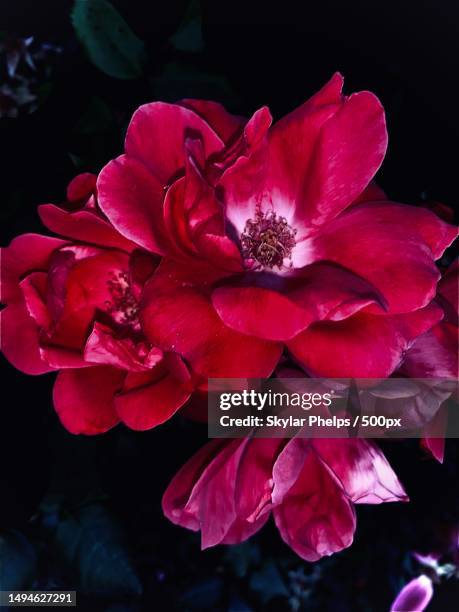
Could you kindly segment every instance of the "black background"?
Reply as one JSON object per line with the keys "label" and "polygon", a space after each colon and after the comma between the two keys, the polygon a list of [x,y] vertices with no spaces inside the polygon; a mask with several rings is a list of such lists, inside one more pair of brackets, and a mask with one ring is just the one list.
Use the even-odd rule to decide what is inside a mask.
{"label": "black background", "polygon": [[[171,48],[170,37],[180,25],[188,2],[112,1],[149,50],[146,77],[126,82],[105,76],[88,61],[73,32],[69,17],[71,1],[1,1],[0,30],[60,45],[63,49],[52,77],[53,89],[48,99],[35,113],[15,119],[0,119],[2,245],[20,232],[43,231],[36,214],[37,203],[63,201],[67,182],[78,172],[69,152],[83,159],[82,169],[97,171],[104,162],[121,151],[123,129],[137,105],[161,97],[213,97],[225,103],[230,111],[247,115],[267,103],[276,118],[293,109],[322,85],[337,69],[344,74],[346,92],[369,88],[379,96],[387,112],[390,148],[378,180],[392,199],[416,204],[422,199],[439,200],[454,208],[457,201],[459,118],[458,108],[459,6],[453,2],[394,0],[351,1],[323,0],[319,2],[203,1],[202,8],[204,52],[188,54]],[[126,546],[141,579],[144,595],[139,599],[107,590],[105,599],[89,593],[82,599],[89,610],[186,609],[239,609],[230,602],[243,601],[251,609],[289,609],[285,600],[278,597],[262,605],[245,580],[234,575],[222,549],[200,554],[198,538],[168,524],[159,511],[160,495],[176,470],[205,439],[205,429],[178,419],[154,431],[139,434],[120,428],[98,438],[76,438],[63,431],[51,407],[52,376],[26,377],[2,360],[2,386],[0,483],[2,528],[19,530],[39,544],[39,585],[75,586],[77,571],[60,572],[51,547],[41,541],[35,518],[43,496],[51,491],[64,495],[71,507],[100,496],[123,529]],[[361,507],[356,545],[325,567],[319,586],[320,604],[308,605],[303,609],[356,610],[387,610],[395,591],[414,570],[406,560],[410,549],[428,549],[459,523],[458,443],[450,439],[443,467],[425,457],[415,441],[389,445],[386,451],[413,500],[408,506]],[[115,127],[98,137],[102,144],[83,138],[75,128],[95,95],[113,112]],[[256,541],[264,555],[298,565],[271,526]],[[458,588],[452,580],[438,588],[431,610],[457,610]],[[199,71],[226,79],[220,99],[219,80],[197,84],[189,75]],[[166,65],[173,60],[176,67],[172,85],[160,78]],[[184,604],[183,591],[192,593]]]}

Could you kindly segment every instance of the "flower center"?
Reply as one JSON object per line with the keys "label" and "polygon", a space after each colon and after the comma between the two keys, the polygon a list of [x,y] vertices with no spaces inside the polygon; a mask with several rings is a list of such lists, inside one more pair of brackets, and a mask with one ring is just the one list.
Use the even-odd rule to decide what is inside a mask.
{"label": "flower center", "polygon": [[295,236],[298,231],[290,227],[285,218],[277,215],[274,211],[266,212],[257,209],[255,219],[248,219],[241,237],[242,255],[245,260],[254,263],[255,268],[260,267],[273,269],[275,267],[281,269],[284,265],[284,259],[290,260],[288,267],[292,267],[291,257],[293,248],[296,244]]}
{"label": "flower center", "polygon": [[107,311],[112,317],[116,323],[123,325],[136,325],[138,322],[138,314],[139,308],[137,300],[131,290],[128,273],[125,271],[116,272],[112,272],[107,282],[109,291],[112,299],[106,302],[106,307]]}

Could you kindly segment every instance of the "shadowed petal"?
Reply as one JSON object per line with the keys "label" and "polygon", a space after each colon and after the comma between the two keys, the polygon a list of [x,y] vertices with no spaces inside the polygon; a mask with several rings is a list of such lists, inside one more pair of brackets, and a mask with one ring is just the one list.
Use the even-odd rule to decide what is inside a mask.
{"label": "shadowed petal", "polygon": [[370,304],[378,303],[381,310],[384,306],[384,301],[380,294],[371,284],[348,271],[339,267],[325,263],[318,263],[297,272],[290,277],[279,277],[273,274],[252,273],[232,280],[214,289],[212,296],[212,302],[223,323],[237,331],[269,340],[285,341],[291,339],[315,322],[323,320],[339,320],[347,318]]}

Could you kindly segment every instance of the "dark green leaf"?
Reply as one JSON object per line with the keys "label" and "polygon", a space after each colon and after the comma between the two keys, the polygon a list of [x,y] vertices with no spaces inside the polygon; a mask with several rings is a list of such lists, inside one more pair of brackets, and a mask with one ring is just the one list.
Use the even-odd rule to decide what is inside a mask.
{"label": "dark green leaf", "polygon": [[77,35],[91,60],[100,70],[113,77],[123,79],[129,79],[136,78],[142,75],[142,67],[145,55],[144,43],[135,35],[115,8],[106,0],[75,0],[72,16],[72,21]]}
{"label": "dark green leaf", "polygon": [[113,126],[114,120],[113,113],[104,101],[98,97],[92,97],[87,108],[76,124],[74,130],[78,134],[84,135],[97,134],[107,131]]}
{"label": "dark green leaf", "polygon": [[237,104],[237,97],[226,78],[220,74],[208,72],[190,64],[185,62],[168,62],[158,76],[152,79],[153,93],[153,98],[174,102],[182,98],[190,97],[208,99],[214,99],[222,101],[228,106],[233,106]]}
{"label": "dark green leaf", "polygon": [[216,606],[222,594],[223,582],[220,578],[212,578],[200,582],[184,593],[182,600],[182,604],[186,609],[197,610],[202,610],[215,609]]}
{"label": "dark green leaf", "polygon": [[77,572],[80,590],[87,593],[122,596],[122,595],[137,596],[141,594],[142,588],[123,543],[123,538],[119,527],[105,508],[99,504],[91,504],[80,508],[60,522],[55,532],[55,543],[59,552],[66,562]]}
{"label": "dark green leaf", "polygon": [[82,158],[77,155],[72,153],[68,153],[69,157],[77,170],[80,171],[83,167],[84,169],[84,160],[80,159]]}
{"label": "dark green leaf", "polygon": [[252,566],[256,565],[260,562],[261,556],[260,550],[256,543],[250,541],[235,545],[228,548],[224,557],[231,567],[234,573],[239,577],[244,577]]}
{"label": "dark green leaf", "polygon": [[197,53],[203,50],[204,44],[202,36],[202,21],[200,16],[199,16],[182,25],[172,37],[171,41],[175,48],[180,51]]}
{"label": "dark green leaf", "polygon": [[278,596],[288,597],[289,593],[280,573],[274,562],[269,561],[258,571],[253,573],[250,582],[250,587],[259,597],[263,604]]}
{"label": "dark green leaf", "polygon": [[11,531],[0,535],[0,586],[1,590],[21,590],[30,588],[35,578],[36,568],[36,557],[35,550],[26,538],[19,532],[15,531]]}

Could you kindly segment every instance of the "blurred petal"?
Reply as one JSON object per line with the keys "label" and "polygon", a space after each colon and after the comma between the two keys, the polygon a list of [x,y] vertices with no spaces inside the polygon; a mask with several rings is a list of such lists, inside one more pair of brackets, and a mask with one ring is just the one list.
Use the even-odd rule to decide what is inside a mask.
{"label": "blurred petal", "polygon": [[433,597],[433,587],[431,579],[424,575],[422,575],[412,580],[406,585],[405,585],[396,598],[391,607],[391,612],[423,612]]}

